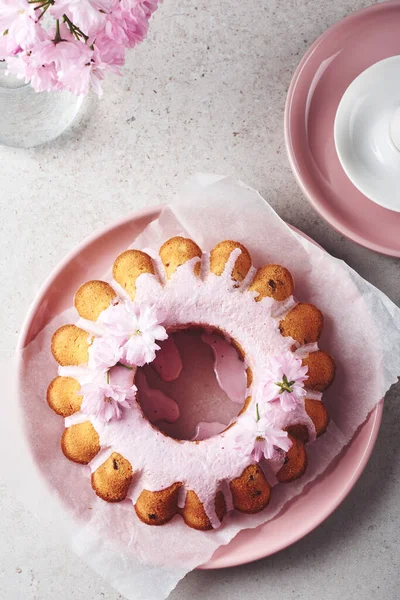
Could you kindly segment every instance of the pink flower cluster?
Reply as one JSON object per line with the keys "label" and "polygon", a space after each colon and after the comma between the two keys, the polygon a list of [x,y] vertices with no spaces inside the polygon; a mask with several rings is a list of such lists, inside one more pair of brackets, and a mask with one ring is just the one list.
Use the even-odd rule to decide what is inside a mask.
{"label": "pink flower cluster", "polygon": [[291,443],[286,432],[277,426],[272,418],[267,414],[260,415],[257,403],[256,415],[246,413],[241,422],[242,429],[236,438],[236,448],[241,455],[246,456],[250,456],[258,463],[263,456],[267,459],[272,459],[277,448],[286,452],[291,448]]}
{"label": "pink flower cluster", "polygon": [[263,390],[263,399],[267,402],[279,402],[283,411],[288,412],[296,408],[298,404],[306,395],[304,384],[308,377],[307,375],[308,367],[302,365],[302,359],[295,356],[290,352],[287,352],[278,357],[274,357],[270,362],[270,368],[266,375],[266,381]]}
{"label": "pink flower cluster", "polygon": [[36,91],[52,91],[65,89],[77,95],[87,94],[91,86],[101,96],[101,82],[106,71],[119,72],[120,67],[124,64],[126,50],[135,46],[146,37],[149,20],[161,0],[0,0],[0,60],[6,60],[9,72],[31,84]]}
{"label": "pink flower cluster", "polygon": [[122,416],[122,408],[131,408],[129,401],[135,399],[137,389],[135,385],[128,386],[128,385],[123,386],[111,383],[109,375],[104,374],[104,376],[82,386],[79,392],[83,397],[81,411],[89,415],[93,415],[103,422],[108,422],[113,419],[120,419]]}
{"label": "pink flower cluster", "polygon": [[250,456],[258,463],[263,456],[267,459],[273,458],[277,448],[286,452],[292,447],[287,433],[276,424],[277,407],[286,413],[295,409],[299,403],[303,401],[306,395],[303,382],[308,378],[306,374],[308,369],[302,365],[302,360],[289,352],[287,352],[270,360],[270,367],[266,374],[265,381],[258,398],[255,414],[245,414],[241,421],[241,431],[236,438],[237,450],[243,455]]}
{"label": "pink flower cluster", "polygon": [[162,314],[152,305],[137,305],[126,299],[110,306],[100,314],[96,324],[99,334],[94,339],[89,348],[89,358],[87,367],[68,368],[64,368],[63,374],[76,377],[81,383],[79,394],[83,396],[81,411],[86,414],[91,415],[104,422],[122,418],[122,408],[130,408],[129,401],[134,399],[137,389],[133,382],[133,376],[137,367],[153,361],[159,348],[155,340],[164,340],[169,336],[161,323]]}

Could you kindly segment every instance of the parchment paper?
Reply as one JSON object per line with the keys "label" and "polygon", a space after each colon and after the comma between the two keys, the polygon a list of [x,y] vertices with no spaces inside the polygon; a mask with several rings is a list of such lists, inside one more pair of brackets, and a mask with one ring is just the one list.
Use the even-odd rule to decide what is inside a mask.
{"label": "parchment paper", "polygon": [[77,316],[73,308],[55,318],[23,352],[23,368],[17,379],[18,389],[13,388],[15,368],[11,365],[3,366],[3,381],[9,382],[8,403],[4,403],[0,428],[0,451],[5,455],[12,453],[13,461],[2,461],[1,476],[35,515],[52,525],[54,534],[70,543],[81,558],[129,600],[164,600],[187,572],[208,560],[219,546],[228,543],[242,528],[252,528],[273,518],[290,499],[301,493],[304,487],[321,474],[348,442],[400,373],[400,310],[385,296],[346,265],[291,231],[257,192],[232,179],[210,175],[197,175],[188,182],[180,193],[132,244],[136,248],[157,248],[172,235],[190,236],[206,252],[222,239],[233,239],[244,243],[251,253],[255,266],[271,263],[284,264],[295,276],[297,300],[314,303],[325,315],[325,327],[319,346],[334,356],[337,364],[336,381],[323,397],[332,419],[328,431],[308,448],[309,465],[305,476],[290,484],[276,486],[268,509],[256,515],[229,514],[219,530],[201,533],[185,526],[179,516],[166,526],[150,527],[141,523],[128,503],[107,504],[96,497],[91,489],[89,468],[70,463],[61,452],[59,443],[63,430],[63,420],[49,409],[45,401],[47,385],[58,372],[50,351],[50,338],[55,329],[62,324],[76,321]]}

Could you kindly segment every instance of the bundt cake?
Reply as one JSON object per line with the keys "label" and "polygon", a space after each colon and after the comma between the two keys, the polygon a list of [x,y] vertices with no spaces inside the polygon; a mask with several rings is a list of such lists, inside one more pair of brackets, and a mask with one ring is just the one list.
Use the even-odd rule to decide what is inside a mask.
{"label": "bundt cake", "polygon": [[[163,525],[179,513],[189,527],[206,530],[218,527],[226,513],[234,509],[244,513],[257,513],[269,504],[273,484],[290,482],[301,476],[307,468],[306,445],[325,432],[329,417],[320,395],[334,380],[336,366],[331,356],[319,349],[317,344],[323,328],[323,315],[315,306],[294,300],[294,281],[290,272],[281,265],[268,265],[255,269],[246,246],[230,240],[220,242],[208,253],[203,253],[193,240],[175,236],[166,241],[157,253],[130,249],[118,256],[113,267],[113,282],[89,281],[77,290],[74,301],[79,318],[75,324],[62,325],[53,335],[51,351],[58,364],[58,375],[47,388],[47,402],[54,411],[65,419],[65,429],[61,442],[62,451],[70,461],[90,466],[92,487],[98,497],[108,502],[131,501],[140,520],[149,525]],[[135,377],[137,367],[152,362],[159,347],[157,341],[166,339],[171,332],[194,326],[213,328],[236,347],[245,364],[247,379],[246,399],[239,414],[223,432],[200,441],[179,440],[166,436],[145,418],[136,394]]]}

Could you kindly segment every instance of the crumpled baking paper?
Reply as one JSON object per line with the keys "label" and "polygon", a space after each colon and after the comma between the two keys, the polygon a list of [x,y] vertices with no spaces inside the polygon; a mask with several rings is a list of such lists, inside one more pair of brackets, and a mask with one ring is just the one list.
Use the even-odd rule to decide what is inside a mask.
{"label": "crumpled baking paper", "polygon": [[186,573],[208,560],[219,546],[226,544],[243,528],[253,528],[273,518],[289,500],[302,492],[303,488],[321,474],[349,441],[400,373],[400,310],[382,293],[364,280],[343,262],[332,257],[291,230],[256,191],[233,179],[209,175],[197,175],[188,182],[179,195],[132,243],[135,248],[158,247],[171,236],[180,235],[192,238],[206,252],[223,239],[240,240],[250,250],[255,266],[271,263],[282,263],[293,273],[296,283],[295,295],[299,300],[313,302],[325,315],[325,328],[319,345],[335,357],[337,368],[336,381],[323,397],[332,419],[328,431],[308,448],[309,464],[305,476],[292,483],[275,487],[270,505],[258,515],[229,514],[219,530],[201,533],[185,526],[180,516],[163,527],[150,527],[140,522],[130,504],[107,504],[96,497],[91,489],[89,468],[73,464],[62,455],[59,444],[63,429],[63,420],[52,412],[46,404],[46,387],[58,370],[50,352],[50,338],[55,329],[62,324],[77,321],[73,308],[54,318],[22,352],[21,368],[16,381],[17,389],[9,388],[9,403],[4,402],[0,424],[0,452],[14,457],[9,463],[3,460],[0,475],[34,514],[51,524],[55,535],[63,537],[86,563],[129,600],[164,600]]}

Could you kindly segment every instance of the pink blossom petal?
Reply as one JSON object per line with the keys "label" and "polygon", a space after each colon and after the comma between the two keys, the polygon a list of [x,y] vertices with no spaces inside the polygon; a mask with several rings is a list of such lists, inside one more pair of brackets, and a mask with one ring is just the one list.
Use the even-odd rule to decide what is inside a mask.
{"label": "pink blossom petal", "polygon": [[266,402],[270,402],[276,400],[279,394],[279,388],[276,384],[276,383],[272,381],[268,381],[265,385],[263,391],[263,400]]}
{"label": "pink blossom petal", "polygon": [[118,339],[110,336],[105,337],[96,337],[89,348],[89,359],[88,364],[89,368],[96,370],[107,370],[116,364],[122,358],[122,352],[121,345]]}
{"label": "pink blossom petal", "polygon": [[128,388],[109,384],[104,375],[103,383],[90,383],[81,387],[80,392],[83,396],[81,411],[86,414],[91,415],[99,419],[100,421],[107,422],[113,419],[120,419],[122,416],[122,408],[128,409],[131,408],[128,400],[134,400],[137,389],[134,385]]}
{"label": "pink blossom petal", "polygon": [[305,398],[304,382],[307,378],[307,367],[303,366],[301,358],[288,351],[277,357],[273,357],[270,361],[270,367],[266,374],[266,380],[263,388],[262,397],[260,402],[261,406],[278,400],[283,411],[288,412],[295,409],[298,403]]}
{"label": "pink blossom petal", "polygon": [[266,439],[263,444],[262,449],[264,457],[268,460],[273,458],[275,451],[275,449],[273,444],[270,440]]}
{"label": "pink blossom petal", "polygon": [[283,411],[287,412],[291,411],[295,409],[298,403],[298,400],[295,394],[284,391],[279,397],[280,405]]}
{"label": "pink blossom petal", "polygon": [[260,461],[262,456],[263,456],[263,442],[257,441],[256,441],[252,452],[252,456],[256,462],[259,462]]}
{"label": "pink blossom petal", "polygon": [[268,460],[273,458],[276,453],[277,449],[286,451],[291,447],[291,443],[286,432],[276,426],[273,416],[273,411],[268,412],[257,419],[258,412],[254,410],[254,414],[248,411],[240,421],[241,429],[238,433],[235,439],[237,451],[243,456],[250,456],[258,463],[263,456]]}

